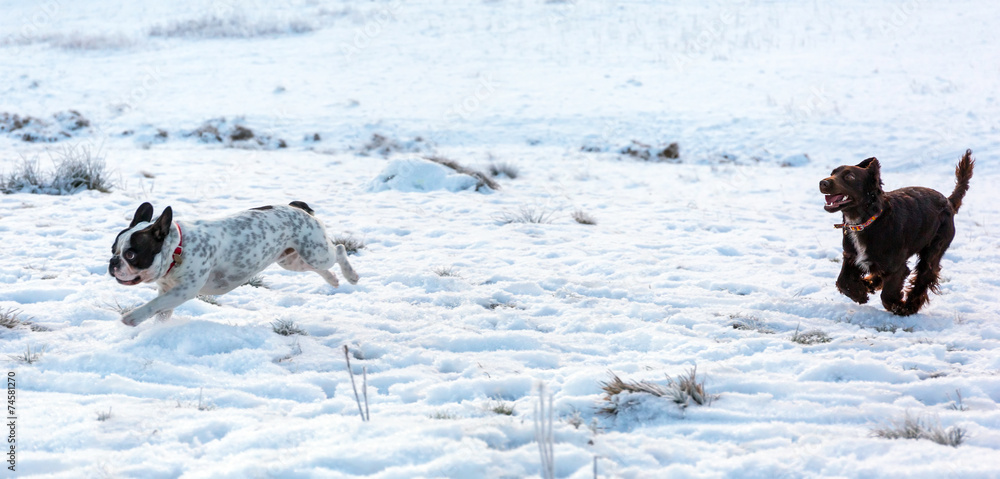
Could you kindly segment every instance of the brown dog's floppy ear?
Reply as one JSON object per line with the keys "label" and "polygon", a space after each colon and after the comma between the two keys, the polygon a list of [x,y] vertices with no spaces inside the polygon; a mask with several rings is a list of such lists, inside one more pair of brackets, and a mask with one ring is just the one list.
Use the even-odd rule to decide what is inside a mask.
{"label": "brown dog's floppy ear", "polygon": [[152,205],[148,202],[145,202],[139,206],[133,216],[133,218],[129,227],[131,228],[135,226],[141,222],[147,222],[151,221],[153,215],[154,209]]}
{"label": "brown dog's floppy ear", "polygon": [[162,243],[166,238],[170,231],[172,223],[172,209],[168,206],[161,214],[154,224],[144,230],[150,232],[155,240]]}
{"label": "brown dog's floppy ear", "polygon": [[858,165],[860,167],[865,168],[868,174],[866,189],[868,191],[873,195],[877,193],[882,193],[882,187],[883,183],[880,174],[880,162],[874,157],[865,160]]}
{"label": "brown dog's floppy ear", "polygon": [[862,168],[866,168],[867,169],[874,164],[874,168],[879,169],[880,167],[878,160],[874,157],[871,157],[864,160],[855,166]]}

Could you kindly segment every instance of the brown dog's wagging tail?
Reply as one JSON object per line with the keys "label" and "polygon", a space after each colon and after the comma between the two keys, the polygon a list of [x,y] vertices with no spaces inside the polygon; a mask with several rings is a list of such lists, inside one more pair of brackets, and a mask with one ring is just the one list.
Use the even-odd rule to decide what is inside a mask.
{"label": "brown dog's wagging tail", "polygon": [[968,148],[955,170],[956,178],[956,185],[954,190],[948,198],[955,212],[957,213],[962,204],[962,201],[969,188],[969,181],[973,175],[975,160],[971,157],[972,151]]}

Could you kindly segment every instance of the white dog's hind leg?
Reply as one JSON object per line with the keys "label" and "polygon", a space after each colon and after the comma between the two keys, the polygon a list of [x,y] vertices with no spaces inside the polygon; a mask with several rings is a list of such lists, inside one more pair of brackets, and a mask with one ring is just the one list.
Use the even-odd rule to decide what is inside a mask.
{"label": "white dog's hind leg", "polygon": [[330,271],[326,270],[315,270],[316,274],[317,273],[326,280],[327,283],[336,288],[339,287],[339,282],[335,274]]}
{"label": "white dog's hind leg", "polygon": [[303,272],[306,271],[312,271],[315,269],[307,263],[299,254],[296,250],[289,248],[284,253],[276,262],[281,267],[287,270]]}
{"label": "white dog's hind leg", "polygon": [[341,244],[336,244],[336,261],[339,265],[342,273],[349,283],[354,284],[358,284],[359,276],[354,270],[347,258],[346,248]]}
{"label": "white dog's hind leg", "polygon": [[283,268],[288,270],[305,272],[309,271],[318,273],[328,284],[334,287],[339,287],[339,282],[335,274],[328,270],[315,268],[305,261],[297,251],[292,250],[277,260],[277,264]]}

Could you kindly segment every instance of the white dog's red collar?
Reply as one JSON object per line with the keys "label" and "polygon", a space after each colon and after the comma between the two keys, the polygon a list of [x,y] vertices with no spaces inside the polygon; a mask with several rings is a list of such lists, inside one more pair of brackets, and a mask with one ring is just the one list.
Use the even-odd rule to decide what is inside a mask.
{"label": "white dog's red collar", "polygon": [[179,240],[178,246],[175,249],[172,256],[172,262],[169,267],[165,274],[169,274],[175,265],[181,262],[182,247],[183,240],[179,224],[175,223],[175,227],[177,228]]}

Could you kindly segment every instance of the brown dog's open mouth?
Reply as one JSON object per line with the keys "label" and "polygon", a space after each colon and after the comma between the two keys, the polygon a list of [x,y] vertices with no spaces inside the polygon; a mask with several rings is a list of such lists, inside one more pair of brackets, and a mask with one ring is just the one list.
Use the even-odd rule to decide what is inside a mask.
{"label": "brown dog's open mouth", "polygon": [[842,194],[834,194],[832,195],[825,195],[826,203],[824,207],[828,212],[834,212],[838,210],[847,204],[851,202],[850,197]]}
{"label": "brown dog's open mouth", "polygon": [[123,280],[116,277],[116,279],[120,284],[127,285],[135,285],[140,283],[142,279],[138,276],[131,280]]}

